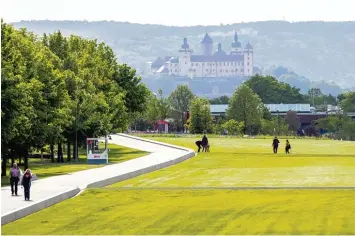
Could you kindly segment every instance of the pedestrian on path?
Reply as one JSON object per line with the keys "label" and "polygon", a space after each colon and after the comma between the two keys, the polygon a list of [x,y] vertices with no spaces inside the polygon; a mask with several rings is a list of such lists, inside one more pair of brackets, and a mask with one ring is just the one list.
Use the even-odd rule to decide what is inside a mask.
{"label": "pedestrian on path", "polygon": [[30,169],[27,169],[24,174],[22,178],[22,183],[21,183],[24,188],[24,190],[25,202],[26,200],[29,201],[30,199],[30,191],[32,175]]}
{"label": "pedestrian on path", "polygon": [[18,164],[14,163],[12,168],[10,170],[10,181],[12,196],[15,194],[17,197],[18,193],[18,183],[20,179],[20,174],[21,174],[20,170],[17,165]]}

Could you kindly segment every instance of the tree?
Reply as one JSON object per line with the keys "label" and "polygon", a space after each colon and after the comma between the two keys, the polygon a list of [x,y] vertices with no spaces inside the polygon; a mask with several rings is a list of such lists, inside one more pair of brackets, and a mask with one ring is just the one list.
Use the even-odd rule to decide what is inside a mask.
{"label": "tree", "polygon": [[342,108],[344,112],[355,112],[355,92],[348,92],[344,94],[344,98],[343,99],[340,103]]}
{"label": "tree", "polygon": [[318,88],[312,88],[310,89],[309,89],[308,93],[309,99],[309,103],[310,101],[313,105],[314,107],[316,103],[318,106],[319,105],[315,100],[316,98],[323,97],[323,95],[320,89]]}
{"label": "tree", "polygon": [[349,119],[348,117],[340,114],[336,115],[331,115],[327,117],[316,120],[315,123],[316,128],[325,130],[325,131],[333,133],[337,133],[341,130],[343,123]]}
{"label": "tree", "polygon": [[158,101],[157,97],[153,94],[151,93],[148,98],[147,101],[147,106],[146,115],[145,113],[146,118],[153,126],[154,128],[157,123],[157,122],[160,118],[160,111],[158,105]]}
{"label": "tree", "polygon": [[136,75],[136,70],[131,68],[127,64],[123,64],[118,66],[118,70],[115,74],[114,78],[117,83],[122,89],[126,91],[125,100],[125,105],[129,112],[140,112],[144,111],[146,104],[146,98],[149,92],[145,85],[141,83],[141,78]]}
{"label": "tree", "polygon": [[177,114],[177,117],[174,117],[177,122],[177,126],[180,131],[184,129],[185,119],[185,114],[188,110],[190,106],[191,102],[194,97],[194,95],[187,85],[179,85],[170,95],[168,99],[173,113]]}
{"label": "tree", "polygon": [[158,106],[160,119],[166,119],[168,117],[170,110],[169,100],[163,96],[163,92],[162,89],[159,89],[158,93],[158,97],[157,106]]}
{"label": "tree", "polygon": [[244,124],[243,122],[239,122],[233,119],[229,119],[231,120],[226,121],[221,127],[229,132],[228,133],[228,134],[233,135],[237,135],[242,134],[242,133],[244,129]]}
{"label": "tree", "polygon": [[229,102],[229,106],[227,111],[227,115],[229,119],[233,119],[240,122],[243,122],[245,126],[244,127],[243,132],[245,135],[247,131],[251,131],[252,126],[260,125],[261,119],[263,115],[263,105],[261,100],[259,96],[252,91],[246,84],[242,84],[241,86],[236,89],[234,93]]}
{"label": "tree", "polygon": [[346,120],[345,119],[342,125],[342,129],[340,131],[340,138],[347,140],[355,141],[355,122],[349,119]]}
{"label": "tree", "polygon": [[210,104],[228,104],[229,102],[229,97],[227,96],[220,96],[222,97],[215,98],[210,100]]}
{"label": "tree", "polygon": [[297,131],[300,127],[300,123],[301,124],[298,115],[297,117],[297,112],[295,111],[288,111],[286,115],[286,118],[285,118],[289,126],[289,129],[293,131]]}
{"label": "tree", "polygon": [[261,134],[266,135],[286,135],[288,132],[288,125],[285,120],[285,119],[278,116],[279,117],[273,117],[273,118],[269,120],[265,119],[262,119],[261,126]]}
{"label": "tree", "polygon": [[256,75],[253,76],[245,82],[252,90],[254,93],[258,94],[260,98],[264,104],[297,103],[301,103],[305,101],[304,96],[300,93],[300,89],[293,87],[286,83],[280,82],[275,78],[271,76],[266,76]]}
{"label": "tree", "polygon": [[210,133],[212,130],[212,119],[210,111],[210,105],[208,100],[201,98],[196,98],[192,100],[190,108],[190,118],[189,129],[191,133],[195,133],[200,134],[206,132]]}

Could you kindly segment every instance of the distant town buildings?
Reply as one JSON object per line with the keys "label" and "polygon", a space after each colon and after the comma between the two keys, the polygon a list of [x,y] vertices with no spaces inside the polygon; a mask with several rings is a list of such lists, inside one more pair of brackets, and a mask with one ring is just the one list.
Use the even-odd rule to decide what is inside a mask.
{"label": "distant town buildings", "polygon": [[237,31],[234,35],[234,40],[231,44],[232,49],[231,52],[227,53],[222,49],[222,44],[218,43],[216,51],[213,51],[214,42],[207,32],[201,42],[201,54],[193,54],[193,50],[189,46],[187,38],[184,38],[177,57],[171,57],[159,58],[152,63],[148,63],[148,70],[150,74],[187,77],[233,77],[252,76],[253,74],[254,56],[252,44],[248,43],[243,48],[239,41]]}

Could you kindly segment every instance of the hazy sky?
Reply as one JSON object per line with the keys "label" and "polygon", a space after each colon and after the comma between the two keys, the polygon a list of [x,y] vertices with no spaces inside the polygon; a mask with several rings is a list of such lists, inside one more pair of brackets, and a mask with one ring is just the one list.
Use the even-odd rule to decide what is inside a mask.
{"label": "hazy sky", "polygon": [[83,20],[94,21],[103,20],[126,21],[137,23],[145,23],[171,25],[200,25],[223,24],[254,21],[276,20],[299,21],[312,21],[316,20],[329,21],[355,21],[355,0],[1,0],[0,6],[1,16],[7,22],[13,22],[23,20]]}

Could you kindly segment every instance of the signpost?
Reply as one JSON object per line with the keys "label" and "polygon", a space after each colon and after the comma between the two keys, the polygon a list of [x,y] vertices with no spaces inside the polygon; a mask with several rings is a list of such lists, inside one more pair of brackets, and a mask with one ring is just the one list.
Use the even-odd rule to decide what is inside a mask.
{"label": "signpost", "polygon": [[87,158],[88,164],[108,164],[108,142],[107,138],[87,138]]}

